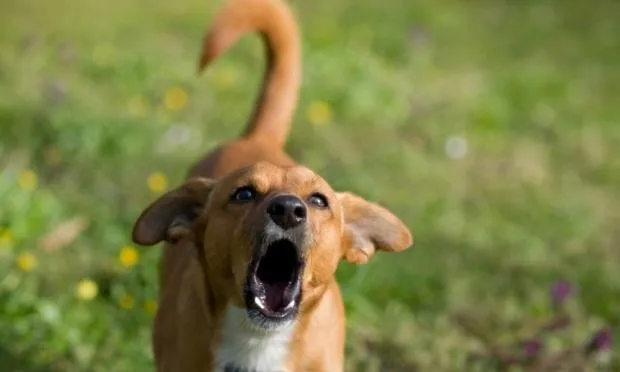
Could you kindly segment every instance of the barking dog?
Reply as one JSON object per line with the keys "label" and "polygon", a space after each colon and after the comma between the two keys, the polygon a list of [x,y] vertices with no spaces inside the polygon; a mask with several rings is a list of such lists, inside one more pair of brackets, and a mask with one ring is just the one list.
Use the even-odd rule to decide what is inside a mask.
{"label": "barking dog", "polygon": [[201,70],[247,33],[261,33],[267,50],[267,68],[260,96],[245,131],[241,137],[216,149],[192,166],[186,183],[158,198],[142,212],[133,229],[133,239],[137,244],[152,245],[165,241],[159,276],[160,304],[155,320],[153,341],[157,370],[180,372],[205,371],[258,371],[262,372],[343,371],[345,320],[342,298],[334,276],[339,262],[366,263],[377,251],[398,252],[412,245],[411,232],[397,217],[382,207],[353,194],[334,191],[326,181],[309,169],[296,163],[282,151],[296,105],[300,79],[300,43],[295,19],[289,9],[279,0],[230,0],[217,15],[213,26],[205,38],[200,63]]}

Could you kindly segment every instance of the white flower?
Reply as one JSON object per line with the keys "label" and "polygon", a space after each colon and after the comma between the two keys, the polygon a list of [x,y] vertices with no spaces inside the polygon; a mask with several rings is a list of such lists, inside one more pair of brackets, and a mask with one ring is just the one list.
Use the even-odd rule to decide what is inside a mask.
{"label": "white flower", "polygon": [[452,159],[460,159],[466,156],[468,151],[468,144],[467,140],[463,137],[459,136],[451,136],[446,140],[445,147],[445,151],[447,156]]}

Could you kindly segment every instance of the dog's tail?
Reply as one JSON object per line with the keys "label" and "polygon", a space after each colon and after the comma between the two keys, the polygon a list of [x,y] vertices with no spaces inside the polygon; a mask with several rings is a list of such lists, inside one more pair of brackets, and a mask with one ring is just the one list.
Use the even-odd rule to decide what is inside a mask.
{"label": "dog's tail", "polygon": [[218,12],[213,25],[205,37],[198,69],[202,71],[205,67],[239,40],[244,34],[254,32],[260,33],[265,43],[267,63],[261,90],[243,137],[250,138],[259,136],[268,139],[270,143],[280,147],[284,146],[289,130],[291,121],[296,108],[301,75],[300,40],[295,17],[283,0],[231,0]]}

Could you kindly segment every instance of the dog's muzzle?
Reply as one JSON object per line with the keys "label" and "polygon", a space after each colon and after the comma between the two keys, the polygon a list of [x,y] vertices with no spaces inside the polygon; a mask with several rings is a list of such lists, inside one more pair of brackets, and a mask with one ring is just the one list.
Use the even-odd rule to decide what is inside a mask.
{"label": "dog's muzzle", "polygon": [[306,206],[298,197],[288,194],[281,194],[270,200],[266,209],[264,229],[259,233],[254,254],[248,269],[245,288],[245,300],[249,316],[256,324],[268,328],[292,319],[297,313],[302,294],[301,281],[304,267],[307,214]]}

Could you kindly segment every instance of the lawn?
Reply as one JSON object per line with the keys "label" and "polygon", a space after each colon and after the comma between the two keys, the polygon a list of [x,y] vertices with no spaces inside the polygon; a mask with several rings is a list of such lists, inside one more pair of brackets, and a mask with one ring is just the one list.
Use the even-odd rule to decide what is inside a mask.
{"label": "lawn", "polygon": [[[292,0],[303,34],[303,87],[287,150],[299,161],[319,172],[338,190],[350,190],[390,207],[411,227],[417,239],[413,248],[401,254],[379,255],[367,266],[342,265],[338,272],[348,312],[348,371],[490,371],[507,369],[505,353],[512,352],[520,362],[542,360],[564,347],[582,347],[599,330],[615,329],[620,323],[620,31],[620,2],[536,1]],[[0,9],[0,365],[2,371],[153,371],[150,335],[156,297],[155,278],[160,249],[131,246],[129,231],[140,210],[163,191],[180,183],[191,161],[221,141],[235,137],[243,128],[263,72],[263,50],[258,38],[249,36],[200,76],[194,72],[202,36],[220,1],[108,0],[3,0]],[[600,349],[589,368],[620,370],[620,361],[598,337]],[[534,336],[541,322],[571,315],[571,325],[543,339]]]}

